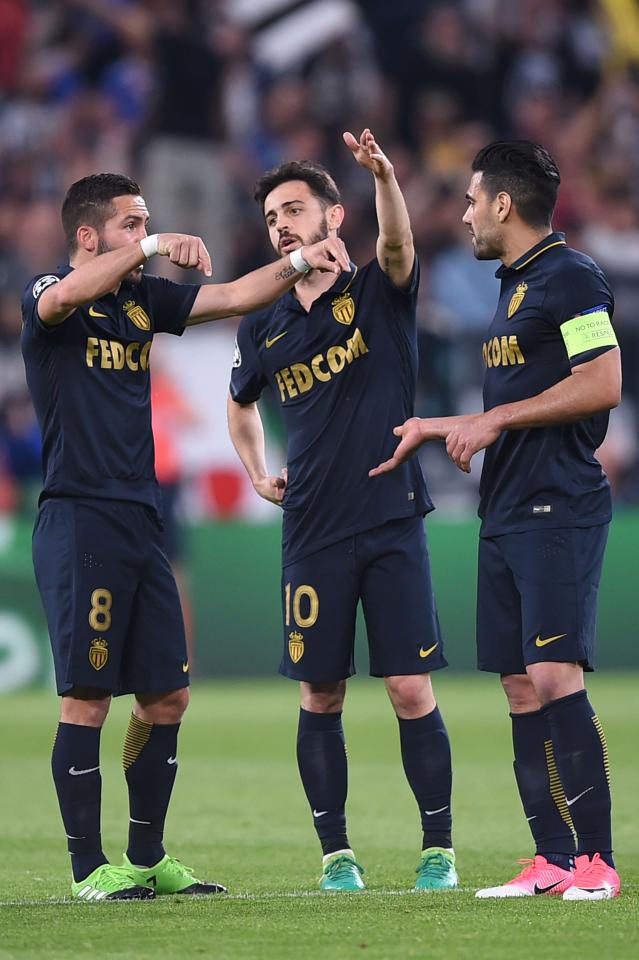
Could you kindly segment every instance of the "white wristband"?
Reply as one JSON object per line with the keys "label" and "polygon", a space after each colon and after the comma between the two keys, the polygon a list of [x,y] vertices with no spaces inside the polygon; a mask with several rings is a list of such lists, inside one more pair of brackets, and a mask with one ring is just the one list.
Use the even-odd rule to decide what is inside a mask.
{"label": "white wristband", "polygon": [[144,238],[139,242],[143,253],[147,260],[158,253],[158,234],[154,234]]}
{"label": "white wristband", "polygon": [[312,270],[311,266],[304,258],[302,252],[303,247],[301,247],[292,251],[289,256],[291,264],[298,273],[306,274]]}

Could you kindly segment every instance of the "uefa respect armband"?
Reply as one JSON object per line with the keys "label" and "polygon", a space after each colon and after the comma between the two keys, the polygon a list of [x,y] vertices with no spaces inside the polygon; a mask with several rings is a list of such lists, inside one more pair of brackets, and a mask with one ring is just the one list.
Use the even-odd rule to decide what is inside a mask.
{"label": "uefa respect armband", "polygon": [[608,347],[617,346],[617,338],[606,307],[602,306],[597,306],[564,322],[560,327],[569,360],[582,353],[602,347]]}

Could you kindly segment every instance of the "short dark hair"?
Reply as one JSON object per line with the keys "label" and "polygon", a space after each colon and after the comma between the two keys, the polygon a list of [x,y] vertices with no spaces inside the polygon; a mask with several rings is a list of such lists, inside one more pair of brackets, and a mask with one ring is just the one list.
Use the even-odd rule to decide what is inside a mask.
{"label": "short dark hair", "polygon": [[328,206],[341,203],[341,196],[336,184],[329,172],[320,164],[305,160],[299,161],[287,161],[268,171],[261,176],[255,184],[254,193],[254,198],[263,208],[266,198],[271,191],[281,184],[291,181],[298,180],[307,183],[312,193],[317,197],[324,208]]}
{"label": "short dark hair", "polygon": [[528,140],[494,141],[480,150],[472,162],[472,171],[482,173],[481,185],[492,199],[502,190],[510,195],[521,219],[532,227],[549,226],[555,208],[560,178],[558,167],[548,151],[541,145]]}
{"label": "short dark hair", "polygon": [[63,227],[69,248],[73,252],[77,246],[77,239],[76,235],[78,227],[85,224],[100,230],[108,219],[116,213],[112,201],[117,197],[127,195],[140,195],[139,185],[131,178],[122,174],[102,173],[88,176],[73,183],[68,190],[63,203],[61,214]]}

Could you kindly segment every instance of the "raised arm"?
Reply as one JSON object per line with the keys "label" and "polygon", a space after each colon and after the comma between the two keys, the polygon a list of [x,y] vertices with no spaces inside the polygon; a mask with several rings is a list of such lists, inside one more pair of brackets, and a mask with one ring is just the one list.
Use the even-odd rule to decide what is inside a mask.
{"label": "raised arm", "polygon": [[229,393],[227,404],[227,416],[230,437],[256,491],[261,497],[280,506],[286,487],[286,470],[281,477],[269,475],[266,466],[264,429],[256,403],[242,405],[233,400]]}
{"label": "raised arm", "polygon": [[382,269],[398,287],[407,289],[414,264],[415,253],[408,211],[391,163],[382,151],[368,127],[361,134],[359,141],[348,131],[343,134],[344,141],[351,151],[356,161],[373,174],[375,185],[375,198],[379,232],[376,251],[378,261]]}
{"label": "raised arm", "polygon": [[[344,244],[339,238],[331,237],[301,248],[293,253],[294,265],[289,254],[274,263],[264,266],[229,283],[203,286],[198,292],[187,323],[191,325],[230,316],[250,313],[268,305],[288,291],[310,268],[337,273],[350,270],[350,263]],[[301,264],[304,269],[297,269]]]}
{"label": "raised arm", "polygon": [[167,257],[174,263],[184,268],[198,268],[207,276],[211,276],[211,261],[205,246],[199,238],[181,234],[157,234],[93,257],[77,266],[59,282],[51,284],[42,294],[38,302],[38,311],[41,321],[48,326],[54,326],[60,323],[77,308],[116,289],[126,276],[144,263],[154,253]]}
{"label": "raised arm", "polygon": [[470,472],[470,462],[474,454],[495,442],[503,431],[549,426],[583,420],[599,412],[614,408],[621,400],[621,364],[619,347],[615,347],[593,359],[573,367],[570,375],[539,394],[527,399],[494,407],[487,412],[463,416],[431,419],[412,418],[393,430],[400,442],[392,458],[370,471],[369,475],[373,476],[393,470],[412,455],[426,441],[436,439],[445,440],[448,454],[458,467],[465,472]]}

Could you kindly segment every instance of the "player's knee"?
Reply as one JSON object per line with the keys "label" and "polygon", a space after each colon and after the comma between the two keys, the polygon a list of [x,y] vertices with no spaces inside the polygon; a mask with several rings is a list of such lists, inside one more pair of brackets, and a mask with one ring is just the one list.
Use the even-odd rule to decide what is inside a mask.
{"label": "player's knee", "polygon": [[159,694],[147,695],[136,694],[138,708],[135,712],[146,722],[157,724],[174,724],[180,722],[187,708],[189,701],[189,688],[187,687]]}
{"label": "player's knee", "polygon": [[514,713],[519,713],[532,712],[540,709],[541,705],[538,696],[532,683],[528,676],[524,674],[501,675],[501,682],[507,697],[510,711]]}
{"label": "player's knee", "polygon": [[62,697],[60,717],[61,722],[98,728],[102,726],[107,717],[111,701],[111,696],[103,691],[75,688]]}
{"label": "player's knee", "polygon": [[434,709],[435,701],[429,675],[423,675],[385,677],[387,691],[396,713],[401,718],[406,719],[417,718],[425,715]]}
{"label": "player's knee", "polygon": [[301,683],[301,708],[309,712],[320,713],[334,713],[342,710],[346,691],[346,681],[341,681],[335,684],[319,684]]}

